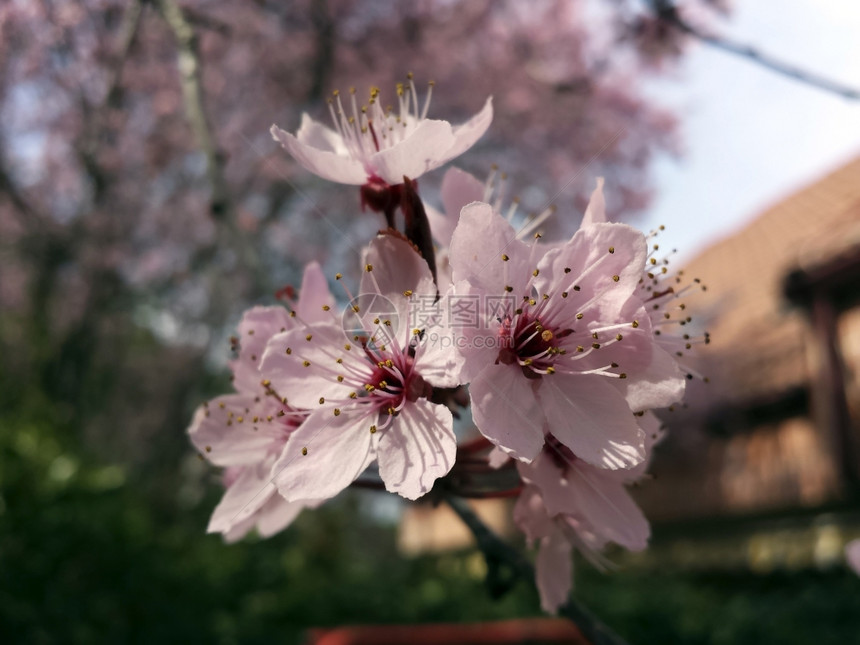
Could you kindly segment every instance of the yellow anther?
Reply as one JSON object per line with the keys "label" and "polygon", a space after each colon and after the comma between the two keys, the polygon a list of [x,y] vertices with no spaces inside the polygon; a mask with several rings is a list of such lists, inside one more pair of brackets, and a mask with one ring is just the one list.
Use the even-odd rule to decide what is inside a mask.
{"label": "yellow anther", "polygon": [[503,261],[507,261],[509,260],[509,256],[507,254],[503,254],[502,253],[501,258]]}
{"label": "yellow anther", "polygon": [[339,416],[341,414],[341,410],[339,408],[335,408],[333,411],[335,417]]}
{"label": "yellow anther", "polygon": [[544,330],[541,334],[541,338],[546,342],[550,341],[554,336],[552,331],[548,330]]}
{"label": "yellow anther", "polygon": [[302,455],[305,456],[308,454],[308,450],[307,447],[303,447],[301,451]]}
{"label": "yellow anther", "polygon": [[615,282],[619,282],[620,278],[620,276],[618,275],[614,275],[613,274],[612,279]]}

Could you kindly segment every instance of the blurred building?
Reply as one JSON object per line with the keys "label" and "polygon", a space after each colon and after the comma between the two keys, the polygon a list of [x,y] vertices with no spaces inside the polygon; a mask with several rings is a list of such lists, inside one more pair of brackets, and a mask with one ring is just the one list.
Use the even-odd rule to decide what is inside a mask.
{"label": "blurred building", "polygon": [[637,492],[648,516],[658,522],[683,522],[698,518],[771,515],[803,509],[837,509],[857,495],[860,470],[860,195],[860,157],[764,211],[740,231],[712,245],[685,265],[685,274],[699,276],[708,288],[685,299],[689,311],[697,312],[693,324],[709,329],[712,340],[697,366],[710,382],[691,381],[686,406],[666,415],[672,432],[657,452],[653,469],[655,479]]}

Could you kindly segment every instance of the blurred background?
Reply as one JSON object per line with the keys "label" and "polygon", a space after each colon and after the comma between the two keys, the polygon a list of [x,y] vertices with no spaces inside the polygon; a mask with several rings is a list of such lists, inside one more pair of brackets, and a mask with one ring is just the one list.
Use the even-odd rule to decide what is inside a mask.
{"label": "blurred background", "polygon": [[[671,262],[709,287],[689,295],[692,328],[711,331],[712,345],[685,360],[705,378],[692,380],[687,405],[664,414],[671,433],[655,454],[654,476],[635,491],[654,527],[651,550],[635,557],[611,554],[619,569],[606,575],[578,562],[575,594],[632,643],[847,643],[860,633],[860,580],[843,565],[842,545],[860,534],[860,77],[860,7],[835,0],[645,2],[637,0],[360,2],[345,0],[8,0],[0,6],[0,629],[5,643],[304,642],[307,628],[351,624],[466,622],[538,616],[539,603],[531,585],[520,583],[499,599],[486,594],[483,561],[449,518],[356,491],[343,495],[270,540],[227,545],[204,529],[221,492],[219,473],[194,454],[185,434],[194,407],[229,388],[229,336],[246,306],[274,303],[274,291],[295,280],[305,262],[317,258],[328,273],[354,274],[360,248],[383,223],[359,209],[358,191],[313,178],[279,150],[267,132],[272,123],[294,131],[303,111],[325,119],[325,99],[335,89],[382,87],[383,100],[411,70],[421,93],[434,80],[431,116],[463,122],[492,94],[497,115],[487,136],[457,164],[483,178],[494,162],[508,174],[507,193],[535,212],[556,203],[555,233],[574,230],[597,176],[606,176],[610,214],[648,230],[665,223],[660,245],[680,250]],[[433,201],[443,172],[421,177],[422,195]],[[505,515],[488,506],[481,513],[505,533]]]}

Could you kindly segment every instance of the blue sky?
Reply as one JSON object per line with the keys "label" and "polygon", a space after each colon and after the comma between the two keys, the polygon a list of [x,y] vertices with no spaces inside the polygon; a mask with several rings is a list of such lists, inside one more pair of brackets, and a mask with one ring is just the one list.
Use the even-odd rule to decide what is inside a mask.
{"label": "blue sky", "polygon": [[[638,222],[645,230],[663,224],[668,227],[663,242],[678,247],[683,258],[736,230],[763,209],[860,154],[860,101],[850,101],[784,77],[746,60],[697,43],[688,51],[675,78],[649,83],[649,94],[678,113],[686,150],[681,160],[663,159],[655,165],[657,196],[644,219]],[[772,55],[860,89],[860,2],[849,0],[739,0],[728,19],[714,24],[712,30],[738,41],[751,44]]]}

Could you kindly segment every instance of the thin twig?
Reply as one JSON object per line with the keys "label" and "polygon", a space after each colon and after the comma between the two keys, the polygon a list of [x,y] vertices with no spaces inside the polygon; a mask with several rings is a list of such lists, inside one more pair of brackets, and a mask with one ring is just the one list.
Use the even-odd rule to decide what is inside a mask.
{"label": "thin twig", "polygon": [[268,287],[262,271],[258,255],[245,234],[237,226],[224,172],[225,156],[219,149],[204,108],[201,65],[196,34],[180,6],[173,0],[156,0],[159,11],[173,33],[178,48],[177,63],[181,78],[181,86],[186,113],[197,145],[205,155],[207,177],[210,187],[210,209],[212,216],[224,226],[244,265],[252,271],[258,288]]}
{"label": "thin twig", "polygon": [[820,89],[830,92],[851,100],[860,100],[860,90],[778,59],[752,46],[730,40],[721,36],[706,33],[689,23],[680,16],[674,3],[668,0],[654,0],[653,5],[658,18],[682,32],[716,48],[747,59],[781,75]]}
{"label": "thin twig", "polygon": [[[479,548],[483,553],[488,565],[488,577],[493,575],[493,568],[503,564],[512,574],[530,581],[534,581],[534,568],[522,553],[502,540],[485,525],[463,499],[448,495],[445,500],[472,532]],[[628,645],[625,641],[605,625],[589,611],[574,599],[569,599],[567,603],[560,608],[558,613],[572,621],[592,645]]]}

